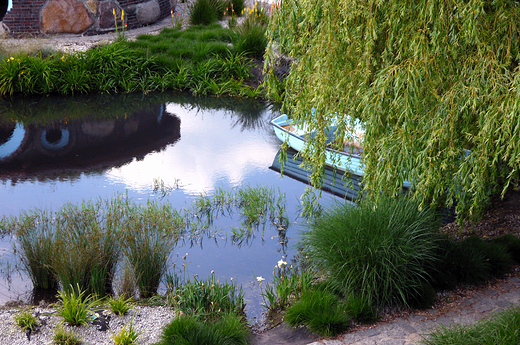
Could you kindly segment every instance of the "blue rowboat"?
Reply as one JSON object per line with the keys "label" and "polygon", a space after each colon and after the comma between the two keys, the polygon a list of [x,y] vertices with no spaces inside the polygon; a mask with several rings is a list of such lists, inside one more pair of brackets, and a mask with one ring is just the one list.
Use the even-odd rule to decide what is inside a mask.
{"label": "blue rowboat", "polygon": [[[338,169],[360,177],[364,176],[364,165],[362,161],[364,131],[363,127],[359,122],[355,122],[354,128],[347,128],[345,138],[349,138],[344,143],[344,148],[341,150],[336,150],[329,147],[326,148],[326,164]],[[308,142],[306,138],[312,135],[305,127],[296,123],[285,114],[272,120],[271,123],[274,129],[276,135],[282,142],[287,142],[290,147],[299,152],[304,149]],[[333,140],[334,134],[337,129],[336,125],[331,125],[327,130],[327,134],[329,141]],[[410,182],[404,180],[403,187],[410,188]]]}

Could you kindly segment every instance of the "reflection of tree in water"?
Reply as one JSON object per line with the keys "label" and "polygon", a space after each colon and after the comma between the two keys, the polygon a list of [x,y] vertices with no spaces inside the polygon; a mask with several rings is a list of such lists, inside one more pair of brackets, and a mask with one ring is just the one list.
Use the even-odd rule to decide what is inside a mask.
{"label": "reflection of tree in water", "polygon": [[175,103],[180,105],[191,111],[194,110],[201,112],[209,110],[222,110],[228,115],[235,120],[231,128],[240,126],[242,131],[247,130],[254,130],[268,128],[273,117],[271,113],[279,111],[280,105],[261,101],[256,99],[244,98],[222,97],[197,97],[185,94],[180,94],[176,95],[171,95],[162,101]]}

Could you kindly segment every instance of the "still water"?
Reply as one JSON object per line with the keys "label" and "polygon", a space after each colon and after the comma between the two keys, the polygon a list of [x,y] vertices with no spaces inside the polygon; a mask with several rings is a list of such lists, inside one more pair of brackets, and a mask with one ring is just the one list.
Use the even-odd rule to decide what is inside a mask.
{"label": "still water", "polygon": [[[35,208],[56,210],[66,203],[111,198],[117,193],[125,193],[137,203],[157,199],[171,204],[178,209],[189,208],[194,199],[202,195],[212,195],[217,188],[227,190],[249,186],[266,186],[286,194],[287,212],[290,222],[287,232],[288,243],[281,244],[277,228],[268,226],[246,244],[238,245],[229,239],[231,227],[240,225],[240,220],[221,216],[214,225],[219,233],[218,239],[204,240],[200,243],[179,243],[171,257],[172,263],[182,263],[181,257],[188,253],[188,272],[206,278],[213,269],[220,280],[233,279],[244,288],[248,304],[246,310],[249,318],[259,318],[262,312],[260,286],[254,282],[259,275],[269,281],[276,263],[284,256],[289,261],[294,254],[298,233],[304,229],[305,220],[299,217],[299,199],[307,185],[270,169],[281,145],[268,122],[280,114],[276,106],[255,100],[219,98],[195,98],[185,95],[152,94],[147,96],[139,95],[99,95],[86,97],[25,99],[0,102],[0,215],[15,216],[24,210]],[[31,283],[23,271],[13,248],[15,241],[6,235],[0,242],[0,305],[11,299],[31,300]],[[154,180],[161,181],[172,190],[165,196],[154,190]],[[322,203],[329,204],[338,199],[324,193]]]}

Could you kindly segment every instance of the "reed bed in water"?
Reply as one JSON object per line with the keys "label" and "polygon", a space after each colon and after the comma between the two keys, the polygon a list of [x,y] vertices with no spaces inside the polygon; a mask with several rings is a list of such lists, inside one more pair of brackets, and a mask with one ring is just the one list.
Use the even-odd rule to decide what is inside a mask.
{"label": "reed bed in water", "polygon": [[[31,278],[35,288],[54,289],[60,284],[67,291],[71,286],[100,297],[112,292],[116,267],[124,262],[132,276],[127,279],[130,286],[135,283],[141,298],[148,298],[155,294],[165,274],[170,268],[169,258],[175,246],[180,239],[197,242],[206,237],[216,236],[218,231],[213,229],[213,221],[220,216],[231,217],[236,211],[242,220],[242,226],[231,230],[232,240],[238,245],[246,243],[269,223],[278,229],[281,239],[285,238],[288,222],[285,207],[285,194],[268,187],[248,187],[229,191],[219,189],[211,196],[202,193],[194,202],[191,209],[184,209],[181,213],[166,202],[149,201],[145,204],[137,204],[125,195],[118,195],[108,200],[85,201],[80,204],[66,204],[55,212],[38,209],[22,212],[20,216],[3,219],[3,229],[16,236],[15,244],[25,269]],[[164,197],[173,189],[157,182],[157,192],[162,188]]]}

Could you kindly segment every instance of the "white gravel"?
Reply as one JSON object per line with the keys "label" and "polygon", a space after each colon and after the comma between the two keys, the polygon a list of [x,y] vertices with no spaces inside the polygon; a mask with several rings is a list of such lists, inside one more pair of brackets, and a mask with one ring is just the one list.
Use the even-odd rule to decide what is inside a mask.
{"label": "white gravel", "polygon": [[[108,330],[102,330],[103,327],[98,322],[90,323],[88,327],[84,326],[69,326],[64,324],[65,327],[73,331],[80,336],[83,344],[115,344],[112,338],[113,332],[116,334],[126,325],[133,324],[133,328],[138,332],[143,332],[139,335],[138,344],[152,344],[159,341],[162,330],[162,328],[174,318],[175,314],[172,308],[161,307],[135,306],[126,316],[119,316],[107,311],[105,312],[108,325]],[[37,316],[38,321],[38,325],[34,331],[29,336],[18,327],[14,320],[14,315],[22,310],[25,310],[25,307],[0,310],[0,344],[19,345],[41,345],[52,344],[52,337],[56,329],[62,320],[53,309],[35,307],[32,310],[33,315]]]}

